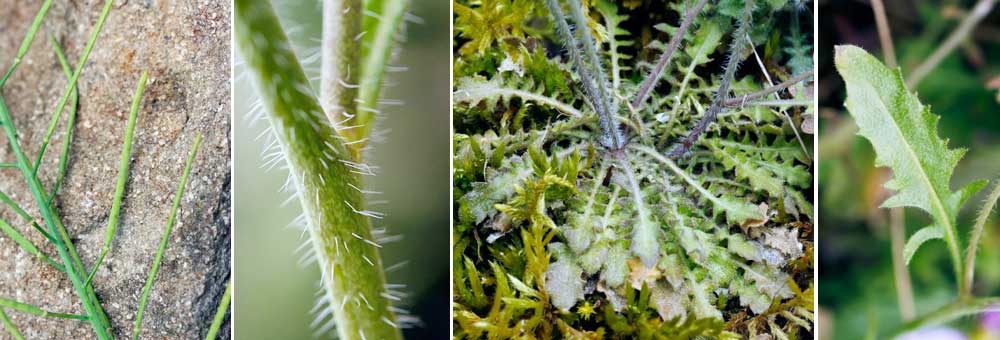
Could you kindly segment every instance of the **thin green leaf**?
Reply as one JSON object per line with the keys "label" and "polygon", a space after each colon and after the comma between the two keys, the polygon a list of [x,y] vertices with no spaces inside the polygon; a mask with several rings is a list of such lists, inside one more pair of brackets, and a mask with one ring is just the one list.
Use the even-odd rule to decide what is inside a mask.
{"label": "thin green leaf", "polygon": [[51,317],[71,319],[82,320],[88,320],[87,316],[83,315],[51,312],[43,310],[40,308],[33,305],[9,299],[0,297],[0,306],[43,317]]}
{"label": "thin green leaf", "polygon": [[898,328],[883,339],[890,339],[907,332],[930,326],[941,325],[965,316],[973,315],[990,312],[1000,312],[1000,298],[990,297],[991,298],[960,299],[926,314]]}
{"label": "thin green leaf", "polygon": [[11,334],[12,337],[17,340],[23,340],[25,339],[16,326],[9,318],[5,311],[2,309],[0,309],[0,319]]}
{"label": "thin green leaf", "polygon": [[227,287],[219,304],[213,321],[205,338],[205,340],[214,340],[217,336],[218,333],[225,318],[227,310],[229,310],[232,291],[232,282],[231,280],[227,283]]}
{"label": "thin green leaf", "polygon": [[659,226],[654,222],[653,217],[650,211],[646,206],[645,199],[635,172],[630,164],[628,159],[621,157],[619,162],[628,181],[628,189],[633,202],[633,208],[637,214],[637,220],[633,227],[632,235],[631,248],[632,253],[639,257],[645,266],[651,268],[655,266],[659,259],[660,244],[658,240],[659,230]]}
{"label": "thin green leaf", "polygon": [[452,99],[457,103],[464,102],[470,103],[474,105],[487,100],[487,107],[493,107],[496,100],[501,100],[508,101],[513,97],[518,97],[524,100],[532,101],[558,110],[565,114],[575,117],[583,117],[586,115],[569,104],[562,102],[557,99],[543,95],[540,90],[519,88],[515,88],[502,84],[499,80],[487,81],[479,79],[463,78],[458,81],[458,83]]}
{"label": "thin green leaf", "polygon": [[29,240],[25,238],[22,234],[12,227],[4,220],[0,219],[0,230],[14,241],[27,252],[50,264],[61,271],[65,271],[65,267],[54,261],[45,254],[40,252],[36,246]]}
{"label": "thin green leaf", "polygon": [[144,312],[161,262],[166,249],[169,238],[173,228],[177,213],[192,166],[202,140],[202,136],[198,135],[195,140],[188,157],[174,197],[171,210],[168,218],[163,236],[161,240],[143,289],[135,319],[132,339],[138,339]]}
{"label": "thin green leaf", "polygon": [[101,31],[105,23],[114,1],[112,0],[107,0],[87,42],[81,55],[74,71],[67,84],[63,95],[58,103],[52,118],[44,136],[35,164],[35,168],[33,169],[32,176],[36,176],[39,166],[54,130],[63,111],[71,95],[76,88],[77,82]]}
{"label": "thin green leaf", "polygon": [[85,285],[89,285],[110,249],[111,244],[118,225],[118,220],[126,183],[128,179],[130,159],[135,126],[144,91],[148,77],[148,71],[144,71],[141,75],[136,89],[134,95],[129,117],[127,122],[120,160],[118,178],[113,198],[113,202],[109,215],[107,231],[103,246],[101,252],[90,273],[85,280]]}
{"label": "thin green leaf", "polygon": [[[63,146],[59,162],[59,172],[55,183],[51,189],[48,201],[50,206],[64,179],[68,164],[68,156],[73,137],[73,133],[77,115],[77,106],[79,97],[78,90],[74,89],[71,93],[71,101],[69,105],[69,115],[63,142]],[[65,74],[68,79],[72,76],[72,68],[58,42],[53,35],[50,35],[50,41]]]}
{"label": "thin green leaf", "polygon": [[717,213],[725,213],[726,219],[729,223],[738,225],[750,220],[762,220],[764,217],[756,206],[744,200],[739,200],[729,197],[717,197],[704,188],[701,184],[695,180],[671,161],[652,148],[646,146],[636,145],[631,145],[632,149],[645,153],[664,164],[673,172],[690,185],[704,197],[713,203],[716,208]]}
{"label": "thin green leaf", "polygon": [[8,69],[0,81],[0,87],[3,86],[23,59],[32,43],[37,32],[40,27],[43,20],[51,6],[53,0],[46,0],[41,6],[26,34],[20,46],[12,64]]}
{"label": "thin green leaf", "polygon": [[55,239],[36,222],[30,215],[8,196],[2,191],[0,191],[0,201],[2,201],[13,209],[20,216],[25,220],[32,224],[32,226],[54,244],[56,243]]}

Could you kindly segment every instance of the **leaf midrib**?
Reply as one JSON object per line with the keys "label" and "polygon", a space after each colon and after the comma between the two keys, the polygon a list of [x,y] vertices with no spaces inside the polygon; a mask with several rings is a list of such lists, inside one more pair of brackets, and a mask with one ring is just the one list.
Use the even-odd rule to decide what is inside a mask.
{"label": "leaf midrib", "polygon": [[[949,249],[952,254],[954,264],[957,269],[961,267],[959,256],[952,223],[948,215],[945,210],[938,194],[931,182],[925,170],[916,155],[909,141],[905,138],[900,129],[898,123],[891,114],[880,96],[876,96],[880,99],[876,101],[883,113],[887,115],[892,122],[891,126],[896,134],[903,142],[902,144],[907,154],[918,166],[920,177],[929,189],[932,204],[941,217],[946,239]],[[867,81],[861,82],[873,93],[878,93],[874,87]],[[906,91],[905,86],[903,91]]]}

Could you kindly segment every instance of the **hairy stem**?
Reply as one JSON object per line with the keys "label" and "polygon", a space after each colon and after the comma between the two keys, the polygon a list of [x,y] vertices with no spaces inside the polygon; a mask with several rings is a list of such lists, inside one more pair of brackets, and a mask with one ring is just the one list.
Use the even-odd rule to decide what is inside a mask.
{"label": "hairy stem", "polygon": [[667,157],[676,158],[688,152],[690,148],[700,137],[707,129],[710,124],[715,121],[717,116],[724,108],[726,99],[728,98],[731,82],[742,59],[747,44],[743,43],[743,38],[747,35],[749,31],[753,2],[752,0],[747,0],[740,20],[738,22],[738,28],[733,32],[732,39],[730,46],[729,56],[725,72],[721,79],[719,87],[712,105],[706,111],[704,116],[690,131],[687,136],[681,139],[678,144],[669,152]]}
{"label": "hairy stem", "polygon": [[659,80],[662,73],[665,69],[690,25],[700,12],[707,2],[707,0],[699,0],[686,14],[680,25],[668,44],[666,49],[659,59],[653,70],[642,83],[631,104],[635,108],[639,108],[642,103],[646,100],[650,92]]}
{"label": "hairy stem", "polygon": [[973,8],[957,27],[936,50],[911,72],[909,77],[906,82],[907,87],[915,89],[922,79],[926,76],[965,39],[982,20],[990,13],[997,0],[979,0]]}
{"label": "hairy stem", "polygon": [[[598,114],[602,132],[601,144],[610,149],[614,150],[619,148],[624,139],[618,128],[611,110],[609,101],[605,99],[600,88],[604,86],[597,74],[587,66],[581,44],[575,37],[557,0],[546,0],[545,2],[555,23],[557,33],[563,42],[580,78],[587,100]],[[586,25],[584,25],[582,34],[591,37]]]}
{"label": "hairy stem", "polygon": [[356,127],[339,131],[350,141],[356,141],[363,137],[357,132],[359,127],[362,113],[357,109],[356,97],[358,98],[359,81],[362,72],[360,63],[361,49],[360,39],[363,10],[362,0],[323,0],[323,28],[320,91],[320,102],[330,120],[336,122],[345,121],[345,125]]}
{"label": "hairy stem", "polygon": [[575,23],[575,31],[581,36],[580,40],[593,71],[598,98],[593,99],[603,102],[605,113],[609,118],[608,122],[602,128],[604,138],[608,139],[612,150],[617,150],[623,147],[625,140],[618,125],[613,117],[617,115],[617,106],[612,99],[610,85],[604,70],[603,63],[598,54],[595,40],[592,35],[589,24],[589,18],[583,14],[583,6],[579,0],[569,0],[570,13]]}
{"label": "hairy stem", "polygon": [[978,214],[974,225],[972,231],[966,255],[965,270],[964,275],[965,279],[961,292],[961,296],[970,296],[971,294],[975,268],[975,261],[979,240],[980,240],[987,220],[1000,197],[1000,181],[999,179],[993,189],[988,196]]}
{"label": "hairy stem", "polygon": [[[363,36],[361,73],[357,104],[356,124],[361,125],[359,135],[363,138],[370,135],[373,127],[372,120],[377,112],[378,102],[388,65],[392,58],[395,45],[395,36],[402,30],[404,17],[410,0],[384,0],[382,1],[366,1],[366,12],[371,13],[363,18],[362,27]],[[351,145],[358,150],[367,145],[367,139]]]}
{"label": "hairy stem", "polygon": [[785,81],[776,85],[771,86],[767,88],[740,96],[737,96],[725,99],[724,105],[728,107],[737,107],[763,97],[790,87],[813,76],[813,71],[809,70],[792,77]]}
{"label": "hairy stem", "polygon": [[237,44],[262,98],[267,115],[287,162],[322,274],[321,282],[341,339],[401,339],[401,333],[388,299],[384,297],[388,293],[378,244],[374,242],[370,218],[379,218],[382,214],[365,210],[360,176],[372,174],[371,168],[350,158],[348,150],[311,92],[302,90],[308,82],[270,5],[266,2],[247,0],[235,0],[235,31]]}

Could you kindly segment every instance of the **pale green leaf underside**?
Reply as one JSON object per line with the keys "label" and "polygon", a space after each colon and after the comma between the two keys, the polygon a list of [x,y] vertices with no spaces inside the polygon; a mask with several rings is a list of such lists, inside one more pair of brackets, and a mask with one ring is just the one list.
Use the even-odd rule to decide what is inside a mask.
{"label": "pale green leaf underside", "polygon": [[456,103],[465,102],[475,104],[485,101],[491,101],[486,104],[492,108],[497,100],[509,101],[512,97],[516,97],[526,100],[535,102],[558,110],[565,114],[576,117],[583,117],[585,114],[571,105],[562,102],[557,99],[543,95],[540,90],[532,89],[533,85],[526,88],[519,88],[505,85],[498,80],[488,81],[480,79],[467,78],[463,78],[458,81],[457,89],[454,93],[453,99]]}
{"label": "pale green leaf underside", "polygon": [[931,114],[905,86],[900,71],[888,69],[874,57],[858,47],[850,46],[837,46],[835,64],[846,84],[847,92],[846,106],[859,128],[859,134],[869,140],[877,153],[876,165],[890,167],[893,171],[893,179],[885,184],[886,188],[896,190],[896,194],[883,203],[883,207],[897,207],[910,206],[923,209],[939,220],[949,224],[953,221],[957,211],[956,207],[946,207],[945,203],[953,194],[949,188],[949,182],[955,166],[964,153],[963,149],[948,150],[946,140],[941,139],[936,132],[938,117]]}
{"label": "pale green leaf underside", "polygon": [[936,128],[939,117],[931,114],[928,108],[921,104],[916,96],[908,91],[899,70],[890,70],[874,57],[856,46],[842,45],[835,47],[835,66],[845,82],[847,93],[846,106],[859,128],[858,134],[869,140],[876,153],[876,165],[888,167],[893,171],[893,179],[884,184],[886,188],[896,192],[883,203],[882,207],[917,207],[929,213],[940,230],[947,244],[956,272],[962,267],[956,231],[954,224],[962,202],[981,185],[973,183],[955,193],[950,190],[949,183],[955,167],[964,153],[965,149],[948,149],[946,140],[937,135]]}
{"label": "pale green leaf underside", "polygon": [[909,265],[910,262],[915,253],[925,242],[936,239],[940,239],[944,236],[942,228],[936,225],[931,225],[923,228],[910,236],[905,245],[903,250],[903,254],[906,265]]}

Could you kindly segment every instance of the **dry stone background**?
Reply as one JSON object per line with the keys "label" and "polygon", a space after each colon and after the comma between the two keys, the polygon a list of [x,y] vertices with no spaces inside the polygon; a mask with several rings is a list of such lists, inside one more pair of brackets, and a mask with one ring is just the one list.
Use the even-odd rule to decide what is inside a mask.
{"label": "dry stone background", "polygon": [[[230,6],[228,1],[118,0],[81,77],[79,115],[66,179],[55,204],[87,267],[94,263],[103,242],[117,174],[118,161],[132,94],[142,70],[149,69],[150,77],[136,130],[131,166],[120,223],[111,251],[94,280],[96,291],[111,318],[117,339],[130,336],[134,315],[146,276],[159,243],[188,150],[197,134],[204,134],[204,141],[196,161],[143,322],[142,339],[193,339],[205,336],[230,273]],[[56,0],[29,55],[2,91],[20,133],[19,139],[32,159],[38,152],[40,141],[66,81],[47,37],[53,34],[75,64],[104,3],[98,0]],[[30,303],[50,311],[83,313],[71,284],[63,274],[22,251],[9,237],[0,236],[0,296]],[[0,0],[0,66],[5,72],[42,0]],[[13,311],[7,312],[28,339],[87,339],[93,337],[89,323],[39,317]],[[0,169],[0,188],[30,212],[37,216],[29,190],[16,169]],[[53,184],[64,132],[61,122],[39,174],[47,188]],[[55,249],[7,206],[0,208],[0,215],[56,259]],[[14,158],[5,137],[0,143],[0,162],[11,162]],[[220,338],[229,338],[228,317]],[[3,329],[0,338],[10,337]]]}

